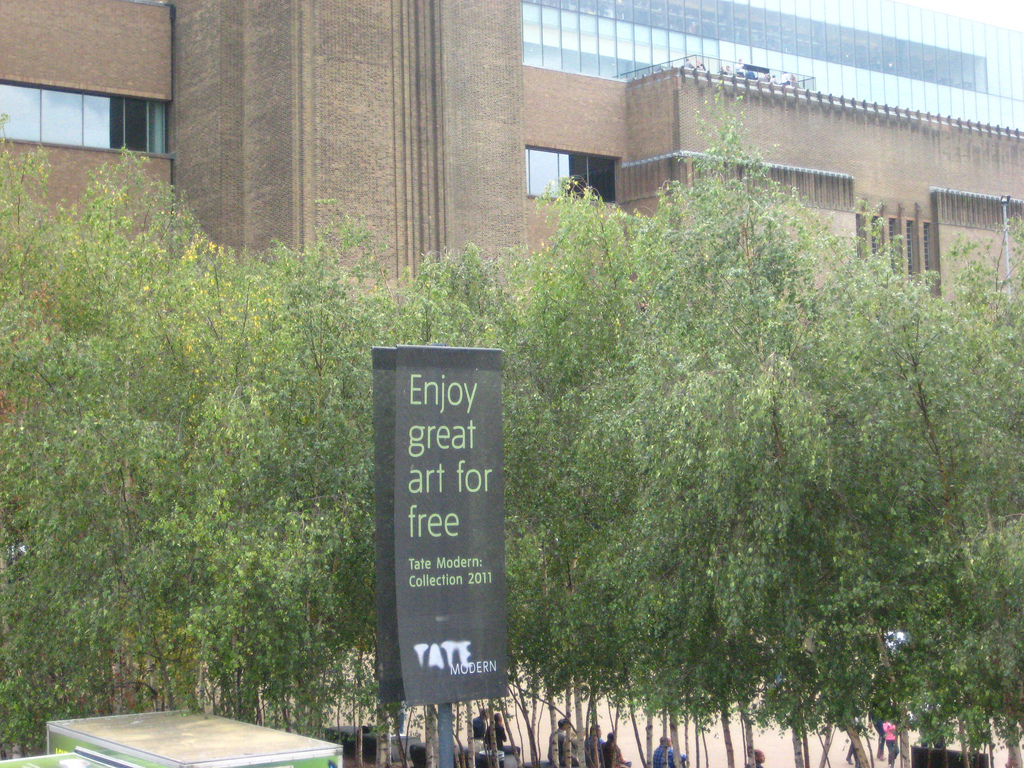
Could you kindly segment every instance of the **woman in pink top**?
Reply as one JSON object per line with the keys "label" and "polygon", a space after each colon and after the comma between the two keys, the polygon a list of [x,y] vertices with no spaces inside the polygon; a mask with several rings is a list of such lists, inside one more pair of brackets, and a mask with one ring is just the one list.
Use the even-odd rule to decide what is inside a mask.
{"label": "woman in pink top", "polygon": [[893,768],[895,761],[899,754],[899,750],[897,742],[896,727],[892,722],[884,722],[883,727],[886,745],[888,750],[888,765]]}

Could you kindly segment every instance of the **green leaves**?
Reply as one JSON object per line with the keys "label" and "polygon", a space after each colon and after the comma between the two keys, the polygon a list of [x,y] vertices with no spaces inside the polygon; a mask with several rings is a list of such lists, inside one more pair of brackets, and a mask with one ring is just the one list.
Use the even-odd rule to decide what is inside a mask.
{"label": "green leaves", "polygon": [[0,739],[32,743],[46,719],[159,706],[196,706],[316,734],[330,711],[372,704],[373,569],[369,347],[404,343],[503,348],[511,665],[523,690],[558,693],[580,684],[625,706],[685,714],[702,723],[737,704],[761,722],[802,729],[856,721],[868,706],[941,735],[982,743],[990,717],[1004,736],[1020,728],[1024,559],[1019,526],[1024,449],[1022,300],[978,266],[964,269],[951,297],[936,299],[930,285],[893,274],[890,255],[859,257],[853,244],[834,238],[739,147],[728,125],[687,188],[667,189],[654,216],[637,216],[570,190],[541,204],[554,214],[552,238],[539,253],[492,261],[474,250],[424,260],[416,274],[388,281],[363,235],[345,223],[301,255],[282,248],[258,258],[227,252],[208,241],[171,198],[128,159],[99,175],[76,209],[49,214],[34,202],[46,174],[37,158],[0,153],[0,538]]}

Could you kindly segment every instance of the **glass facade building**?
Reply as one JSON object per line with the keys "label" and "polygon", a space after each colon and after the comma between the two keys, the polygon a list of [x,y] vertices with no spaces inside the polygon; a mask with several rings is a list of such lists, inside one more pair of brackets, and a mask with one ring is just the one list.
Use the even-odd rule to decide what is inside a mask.
{"label": "glass facade building", "polygon": [[743,62],[779,74],[794,73],[817,92],[1010,128],[1024,128],[1024,34],[887,0],[600,0],[522,0],[523,64],[607,78],[622,78],[647,67],[698,59],[714,72]]}

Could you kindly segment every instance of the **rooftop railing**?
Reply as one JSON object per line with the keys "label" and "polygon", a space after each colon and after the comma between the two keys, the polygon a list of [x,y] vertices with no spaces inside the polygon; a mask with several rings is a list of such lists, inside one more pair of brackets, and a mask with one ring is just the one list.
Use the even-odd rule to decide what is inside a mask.
{"label": "rooftop railing", "polygon": [[699,55],[690,55],[670,61],[641,68],[620,75],[622,79],[631,80],[640,79],[656,73],[678,69],[730,78],[747,79],[773,84],[780,87],[791,87],[803,90],[816,90],[816,78],[795,73]]}

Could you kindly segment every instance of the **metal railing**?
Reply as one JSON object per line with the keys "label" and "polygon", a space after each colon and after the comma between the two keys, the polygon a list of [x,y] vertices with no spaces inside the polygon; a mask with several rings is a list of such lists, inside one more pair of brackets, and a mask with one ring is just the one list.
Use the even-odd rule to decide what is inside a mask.
{"label": "metal railing", "polygon": [[812,91],[816,90],[816,78],[789,72],[699,55],[689,55],[674,60],[641,68],[621,74],[620,79],[635,80],[657,73],[679,69],[690,72],[726,78],[747,79],[773,84],[779,87],[791,87]]}

